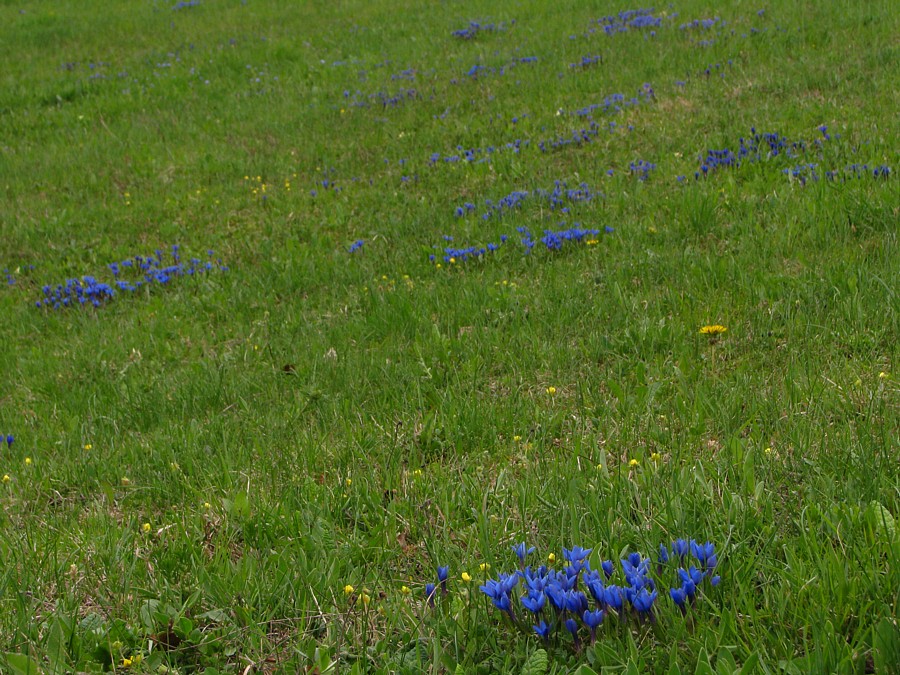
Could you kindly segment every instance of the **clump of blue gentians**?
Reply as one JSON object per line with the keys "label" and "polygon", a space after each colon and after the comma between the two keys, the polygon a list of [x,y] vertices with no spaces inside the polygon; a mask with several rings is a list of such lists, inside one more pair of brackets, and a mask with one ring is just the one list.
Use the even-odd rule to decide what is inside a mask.
{"label": "clump of blue gentians", "polygon": [[[655,622],[657,611],[663,611],[657,602],[663,577],[669,572],[676,584],[667,590],[669,597],[683,615],[695,606],[704,588],[717,586],[721,578],[713,573],[718,563],[714,544],[678,539],[670,547],[661,544],[655,567],[650,559],[635,551],[619,561],[619,571],[612,560],[603,560],[596,570],[589,561],[592,550],[576,546],[563,550],[564,565],[557,569],[543,565],[535,567],[526,564],[526,560],[536,549],[523,543],[512,548],[519,562],[518,569],[487,580],[480,588],[509,624],[523,632],[537,635],[545,643],[563,644],[578,650],[587,642],[594,643],[603,623],[635,621],[639,624]],[[438,568],[440,594],[446,596],[449,568]],[[439,585],[427,584],[426,599],[433,605]]]}
{"label": "clump of blue gentians", "polygon": [[166,286],[175,278],[199,276],[215,270],[227,273],[228,269],[211,249],[207,251],[208,260],[204,261],[195,257],[182,262],[179,245],[172,245],[170,261],[161,250],[156,250],[154,255],[144,256],[138,255],[120,262],[109,263],[108,268],[113,278],[106,282],[90,275],[66,280],[64,284],[48,285],[43,286],[43,298],[35,302],[36,307],[52,308],[56,310],[90,304],[97,309],[110,301],[119,293],[135,293],[143,287]]}

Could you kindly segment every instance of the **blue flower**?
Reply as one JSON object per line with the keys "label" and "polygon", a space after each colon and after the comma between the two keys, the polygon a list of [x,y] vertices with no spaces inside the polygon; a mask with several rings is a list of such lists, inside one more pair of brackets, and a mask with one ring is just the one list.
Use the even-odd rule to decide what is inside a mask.
{"label": "blue flower", "polygon": [[428,583],[425,587],[425,595],[428,602],[431,607],[434,607],[434,598],[436,589],[436,585],[432,583]]}
{"label": "blue flower", "polygon": [[437,567],[437,577],[441,587],[442,595],[446,595],[448,591],[447,588],[447,581],[449,577],[449,566]]}
{"label": "blue flower", "polygon": [[640,614],[645,615],[649,614],[652,610],[653,604],[658,596],[657,592],[650,593],[645,587],[640,593],[635,594],[632,603],[634,607]]}
{"label": "blue flower", "polygon": [[517,545],[512,547],[512,549],[523,565],[526,557],[526,556],[532,553],[536,550],[535,547],[526,548],[525,542],[521,542],[521,543]]}
{"label": "blue flower", "polygon": [[714,549],[714,545],[708,541],[704,544],[698,544],[695,540],[691,540],[690,545],[693,556],[700,562],[702,566],[709,570],[715,567],[717,563],[717,558]]}
{"label": "blue flower", "polygon": [[565,620],[565,625],[566,629],[571,633],[576,642],[578,642],[578,638],[577,634],[578,630],[578,623],[574,619],[570,618]]}
{"label": "blue flower", "polygon": [[14,442],[15,438],[12,434],[10,434],[6,436],[6,441],[9,449],[11,447]]}
{"label": "blue flower", "polygon": [[680,557],[683,560],[688,554],[690,550],[688,542],[683,539],[678,539],[672,543],[672,549],[673,555]]}
{"label": "blue flower", "polygon": [[721,581],[721,576],[717,575],[713,576],[710,580],[711,585],[714,587],[718,586]]}
{"label": "blue flower", "polygon": [[687,600],[687,594],[684,588],[671,588],[669,592],[670,596],[677,606],[681,609],[683,614],[686,610],[685,604]]}
{"label": "blue flower", "polygon": [[601,563],[601,567],[608,580],[613,575],[614,571],[614,566],[612,560],[606,560]]}
{"label": "blue flower", "polygon": [[617,611],[622,608],[623,602],[622,592],[621,588],[615,585],[610,585],[604,591],[604,601],[607,606]]}
{"label": "blue flower", "polygon": [[576,562],[586,559],[591,553],[593,549],[584,549],[579,546],[573,546],[572,550],[563,548],[564,558],[570,562]]}
{"label": "blue flower", "polygon": [[546,602],[546,597],[543,592],[541,592],[534,596],[525,596],[521,597],[521,603],[524,608],[532,613],[537,614],[542,610]]}
{"label": "blue flower", "polygon": [[658,562],[660,565],[668,563],[669,560],[668,549],[664,544],[659,544],[659,551]]}
{"label": "blue flower", "polygon": [[545,641],[549,640],[550,630],[550,626],[546,622],[542,620],[538,625],[533,625],[533,628],[536,634],[539,636]]}
{"label": "blue flower", "polygon": [[603,610],[597,610],[591,611],[585,610],[582,615],[582,619],[585,624],[590,630],[592,644],[596,639],[596,631],[602,622],[605,614]]}

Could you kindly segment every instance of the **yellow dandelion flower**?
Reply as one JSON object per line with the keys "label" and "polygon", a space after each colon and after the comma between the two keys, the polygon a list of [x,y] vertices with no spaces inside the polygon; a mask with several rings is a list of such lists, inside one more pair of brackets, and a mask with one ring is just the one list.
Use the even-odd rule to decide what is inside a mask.
{"label": "yellow dandelion flower", "polygon": [[208,502],[204,502],[203,504],[203,508],[207,510],[210,510],[211,508],[211,504]]}
{"label": "yellow dandelion flower", "polygon": [[440,269],[442,267],[441,263],[437,263],[436,266],[436,268]]}
{"label": "yellow dandelion flower", "polygon": [[130,668],[133,662],[132,659],[128,658],[123,658],[121,666],[123,667],[121,668]]}
{"label": "yellow dandelion flower", "polygon": [[513,441],[518,443],[519,442],[522,440],[522,436],[520,435],[514,435],[513,437]]}
{"label": "yellow dandelion flower", "polygon": [[401,594],[404,595],[408,595],[411,593],[411,589],[407,586],[403,585],[400,590]]}
{"label": "yellow dandelion flower", "polygon": [[555,553],[551,552],[552,553],[549,553],[547,558],[549,563],[555,563],[556,559],[556,557]]}
{"label": "yellow dandelion flower", "polygon": [[450,257],[449,261],[451,264],[455,264],[456,262],[456,261],[455,257]]}
{"label": "yellow dandelion flower", "polygon": [[555,395],[557,390],[554,386],[551,386],[546,389],[547,394],[551,395],[551,396]]}
{"label": "yellow dandelion flower", "polygon": [[2,478],[2,482],[5,484],[7,484],[9,483],[11,479],[9,475],[8,474],[4,474]]}
{"label": "yellow dandelion flower", "polygon": [[148,522],[149,523],[144,523],[141,527],[141,529],[144,534],[148,534],[150,533],[152,528],[151,527],[150,523]]}
{"label": "yellow dandelion flower", "polygon": [[88,443],[83,446],[84,450],[88,451],[91,450],[92,450],[92,444]]}
{"label": "yellow dandelion flower", "polygon": [[638,467],[640,463],[639,460],[633,458],[633,459],[630,460],[629,465],[630,467],[635,468],[633,467]]}
{"label": "yellow dandelion flower", "polygon": [[345,595],[349,595],[353,593],[355,589],[352,585],[348,584],[344,586],[343,590],[345,594]]}
{"label": "yellow dandelion flower", "polygon": [[32,460],[30,457],[26,457],[24,461],[25,465],[28,466],[32,465]]}
{"label": "yellow dandelion flower", "polygon": [[348,487],[352,485],[352,479],[350,478],[345,479],[345,481],[346,487]]}
{"label": "yellow dandelion flower", "polygon": [[485,572],[489,571],[491,569],[491,565],[488,563],[481,563],[479,566],[480,571]]}
{"label": "yellow dandelion flower", "polygon": [[727,331],[727,327],[718,324],[716,325],[706,325],[700,328],[700,333],[706,335],[718,335],[723,333]]}
{"label": "yellow dandelion flower", "polygon": [[888,373],[884,371],[880,371],[878,377],[881,379],[886,379],[889,377],[889,373]]}
{"label": "yellow dandelion flower", "polygon": [[466,572],[462,572],[460,577],[462,581],[467,583],[471,581],[472,577]]}

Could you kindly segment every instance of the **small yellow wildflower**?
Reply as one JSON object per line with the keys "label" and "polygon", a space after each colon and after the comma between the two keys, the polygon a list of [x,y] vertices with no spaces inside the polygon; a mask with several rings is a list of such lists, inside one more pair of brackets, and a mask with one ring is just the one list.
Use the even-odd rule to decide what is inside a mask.
{"label": "small yellow wildflower", "polygon": [[547,558],[549,563],[555,563],[556,559],[556,554],[552,552],[548,554],[548,558]]}
{"label": "small yellow wildflower", "polygon": [[655,462],[659,462],[662,458],[660,453],[654,451],[651,455],[650,459]]}
{"label": "small yellow wildflower", "polygon": [[599,471],[601,471],[605,468],[604,467],[602,463],[598,463],[595,468]]}
{"label": "small yellow wildflower", "polygon": [[461,572],[461,580],[467,583],[471,581],[472,577],[466,572]]}
{"label": "small yellow wildflower", "polygon": [[204,502],[203,504],[203,508],[206,510],[210,510],[211,508],[211,504],[208,502]]}
{"label": "small yellow wildflower", "polygon": [[854,385],[858,387],[861,386],[862,386],[862,380],[858,378],[854,383]]}
{"label": "small yellow wildflower", "polygon": [[26,457],[24,461],[24,462],[26,466],[30,466],[32,464],[32,460],[30,457]]}
{"label": "small yellow wildflower", "polygon": [[132,664],[133,663],[132,659],[128,658],[123,658],[121,666],[123,667],[121,668],[129,668]]}
{"label": "small yellow wildflower", "polygon": [[121,485],[126,486],[130,485],[130,480],[127,476],[123,476],[121,479]]}
{"label": "small yellow wildflower", "polygon": [[345,594],[345,595],[349,595],[353,593],[355,589],[352,585],[348,584],[344,586],[343,590]]}
{"label": "small yellow wildflower", "polygon": [[176,471],[176,472],[180,470],[180,468],[179,464],[175,462],[171,462],[169,466],[172,471]]}
{"label": "small yellow wildflower", "polygon": [[888,373],[884,371],[880,371],[878,377],[881,379],[886,379],[889,377],[889,373]]}
{"label": "small yellow wildflower", "polygon": [[640,463],[639,460],[632,458],[629,462],[629,466],[633,468],[638,467]]}
{"label": "small yellow wildflower", "polygon": [[456,261],[455,257],[450,257],[449,261],[451,264],[455,264],[456,262]]}
{"label": "small yellow wildflower", "polygon": [[152,528],[151,527],[150,523],[144,523],[141,528],[141,529],[144,534],[148,534],[150,533]]}
{"label": "small yellow wildflower", "polygon": [[770,455],[774,452],[772,447],[766,447],[764,452],[765,452],[766,455]]}
{"label": "small yellow wildflower", "polygon": [[522,436],[520,435],[514,435],[513,440],[513,441],[518,443],[519,442],[522,440]]}
{"label": "small yellow wildflower", "polygon": [[442,267],[441,263],[437,263],[436,266],[437,269],[440,269]]}
{"label": "small yellow wildflower", "polygon": [[479,566],[480,571],[485,572],[489,571],[491,569],[491,565],[488,563],[481,563]]}
{"label": "small yellow wildflower", "polygon": [[11,480],[9,475],[8,474],[4,474],[2,478],[2,482],[7,485],[10,481]]}
{"label": "small yellow wildflower", "polygon": [[351,486],[352,482],[352,480],[351,478],[347,478],[345,481],[345,483],[347,487]]}
{"label": "small yellow wildflower", "polygon": [[706,335],[718,335],[723,333],[727,331],[727,327],[720,325],[707,325],[700,328],[700,333]]}
{"label": "small yellow wildflower", "polygon": [[92,450],[92,444],[88,443],[83,446],[84,450],[88,451],[91,450]]}
{"label": "small yellow wildflower", "polygon": [[401,594],[404,595],[408,595],[411,593],[411,589],[407,586],[403,585],[400,590]]}
{"label": "small yellow wildflower", "polygon": [[362,593],[360,597],[363,604],[367,607],[370,602],[371,598],[370,597],[367,593]]}
{"label": "small yellow wildflower", "polygon": [[547,394],[551,395],[551,396],[555,395],[557,390],[554,386],[551,386],[546,389]]}

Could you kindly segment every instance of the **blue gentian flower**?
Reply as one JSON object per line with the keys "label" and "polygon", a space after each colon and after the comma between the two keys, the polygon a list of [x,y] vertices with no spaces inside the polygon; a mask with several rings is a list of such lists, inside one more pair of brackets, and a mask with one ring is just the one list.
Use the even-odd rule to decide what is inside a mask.
{"label": "blue gentian flower", "polygon": [[607,579],[611,578],[614,572],[614,566],[612,560],[606,560],[601,563],[601,567],[603,571],[607,578]]}
{"label": "blue gentian flower", "polygon": [[533,628],[536,634],[542,638],[545,642],[549,640],[550,630],[550,626],[546,622],[542,620],[538,625],[533,625]]}
{"label": "blue gentian flower", "polygon": [[582,617],[584,623],[590,630],[592,644],[596,639],[596,631],[603,621],[604,615],[604,610],[599,610],[589,611],[587,610],[583,612]]}
{"label": "blue gentian flower", "polygon": [[437,577],[441,587],[442,595],[446,595],[448,591],[447,588],[447,581],[449,577],[449,566],[437,567]]}
{"label": "blue gentian flower", "polygon": [[714,587],[718,586],[721,581],[721,576],[717,575],[713,576],[710,580],[711,585]]}
{"label": "blue gentian flower", "polygon": [[578,623],[574,619],[570,618],[565,620],[565,627],[572,635],[577,645],[578,639],[577,633],[578,631]]}
{"label": "blue gentian flower", "polygon": [[573,546],[573,549],[563,549],[564,558],[570,562],[575,562],[580,561],[588,557],[591,553],[593,549],[584,549],[579,546]]}
{"label": "blue gentian flower", "polygon": [[683,539],[678,539],[672,543],[672,549],[673,555],[677,556],[683,560],[688,554],[690,550],[689,545],[687,541]]}
{"label": "blue gentian flower", "polygon": [[536,550],[535,547],[526,548],[525,542],[521,542],[521,543],[517,545],[512,547],[513,551],[519,559],[523,565],[526,557],[526,556],[532,553]]}
{"label": "blue gentian flower", "polygon": [[645,587],[640,593],[635,594],[632,604],[637,611],[642,615],[649,615],[652,611],[653,604],[658,596],[657,592],[650,593]]}
{"label": "blue gentian flower", "polygon": [[425,595],[428,602],[431,607],[434,607],[434,598],[436,589],[436,585],[432,583],[428,583],[425,587]]}
{"label": "blue gentian flower", "polygon": [[709,570],[715,567],[717,563],[717,558],[714,549],[714,545],[708,541],[704,544],[698,544],[695,540],[691,540],[690,543],[692,554],[701,564],[705,568]]}
{"label": "blue gentian flower", "polygon": [[685,604],[688,597],[684,588],[671,588],[669,592],[671,598],[679,608],[683,614],[686,612],[686,608]]}
{"label": "blue gentian flower", "polygon": [[521,603],[524,608],[532,613],[537,614],[542,610],[546,602],[546,597],[543,592],[541,592],[534,596],[524,596],[520,598]]}
{"label": "blue gentian flower", "polygon": [[622,589],[615,585],[610,585],[605,588],[604,593],[604,601],[607,606],[617,611],[617,612],[622,608],[623,602]]}
{"label": "blue gentian flower", "polygon": [[10,434],[6,436],[6,441],[9,449],[12,445],[13,444],[15,439],[13,435],[11,434]]}

